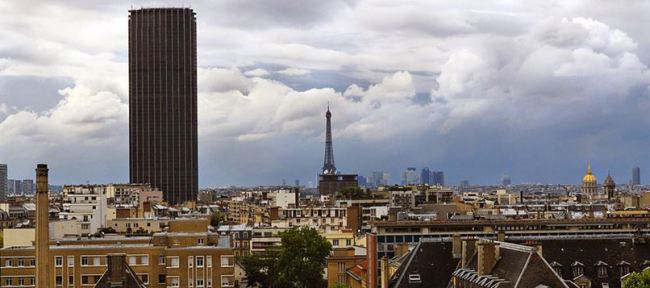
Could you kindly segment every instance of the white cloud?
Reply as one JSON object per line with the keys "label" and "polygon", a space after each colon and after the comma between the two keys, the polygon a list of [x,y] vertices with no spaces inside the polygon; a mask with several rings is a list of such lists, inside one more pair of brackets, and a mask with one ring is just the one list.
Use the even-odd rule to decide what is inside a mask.
{"label": "white cloud", "polygon": [[245,72],[244,74],[247,76],[258,77],[262,77],[270,75],[270,71],[269,73],[267,70],[259,68],[251,70]]}
{"label": "white cloud", "polygon": [[277,73],[289,76],[302,76],[310,74],[311,72],[310,70],[291,67],[275,72]]}

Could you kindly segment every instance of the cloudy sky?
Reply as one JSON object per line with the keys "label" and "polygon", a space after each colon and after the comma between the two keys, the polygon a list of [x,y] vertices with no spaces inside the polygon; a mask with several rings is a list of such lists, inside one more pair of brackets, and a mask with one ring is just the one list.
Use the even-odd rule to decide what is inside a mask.
{"label": "cloudy sky", "polygon": [[0,163],[9,163],[9,178],[33,178],[35,163],[48,162],[53,184],[128,182],[128,135],[127,20],[130,7],[191,6],[196,11],[198,24],[200,186],[279,184],[284,179],[314,182],[324,156],[324,113],[328,101],[332,107],[335,157],[338,170],[366,175],[378,169],[389,172],[394,183],[407,165],[445,171],[449,184],[467,178],[472,183],[496,184],[502,174],[509,174],[515,182],[578,183],[589,160],[601,180],[609,169],[617,182],[629,182],[632,166],[650,169],[650,69],[650,1],[484,1],[294,0],[261,1],[251,0],[185,1],[0,1],[0,116]]}

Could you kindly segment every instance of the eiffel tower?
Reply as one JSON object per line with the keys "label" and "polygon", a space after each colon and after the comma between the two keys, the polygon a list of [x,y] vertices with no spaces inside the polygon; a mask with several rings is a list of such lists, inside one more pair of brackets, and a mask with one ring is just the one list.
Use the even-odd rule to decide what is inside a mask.
{"label": "eiffel tower", "polygon": [[334,163],[333,148],[332,144],[331,123],[331,113],[329,109],[329,105],[328,104],[326,115],[326,144],[325,149],[324,164],[322,170],[322,175],[333,175],[337,174],[337,170]]}

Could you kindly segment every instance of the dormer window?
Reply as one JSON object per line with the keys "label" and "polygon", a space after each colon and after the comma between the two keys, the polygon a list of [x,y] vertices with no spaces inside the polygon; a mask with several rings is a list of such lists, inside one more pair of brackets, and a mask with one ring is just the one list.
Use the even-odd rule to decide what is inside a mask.
{"label": "dormer window", "polygon": [[584,265],[581,263],[577,261],[572,264],[573,276],[574,278],[580,276],[584,274]]}
{"label": "dormer window", "polygon": [[618,263],[619,273],[620,277],[622,277],[630,273],[630,263],[629,263],[625,261],[620,261],[622,262]]}
{"label": "dormer window", "polygon": [[597,273],[599,278],[607,278],[608,276],[608,267],[607,263],[600,261],[598,261],[595,266],[596,266]]}
{"label": "dormer window", "polygon": [[557,274],[561,277],[562,277],[562,265],[559,263],[554,261],[550,264],[551,266]]}

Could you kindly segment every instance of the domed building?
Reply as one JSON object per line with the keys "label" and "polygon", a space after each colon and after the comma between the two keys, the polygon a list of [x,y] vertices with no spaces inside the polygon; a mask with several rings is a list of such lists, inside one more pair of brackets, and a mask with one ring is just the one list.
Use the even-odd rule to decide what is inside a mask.
{"label": "domed building", "polygon": [[592,172],[590,164],[588,164],[587,171],[586,175],[583,178],[582,184],[581,191],[582,194],[586,194],[590,196],[595,196],[597,193],[597,180],[596,176],[593,175]]}
{"label": "domed building", "polygon": [[608,171],[608,174],[603,183],[603,184],[605,195],[607,195],[608,199],[612,199],[614,197],[615,193],[616,184],[615,183]]}

